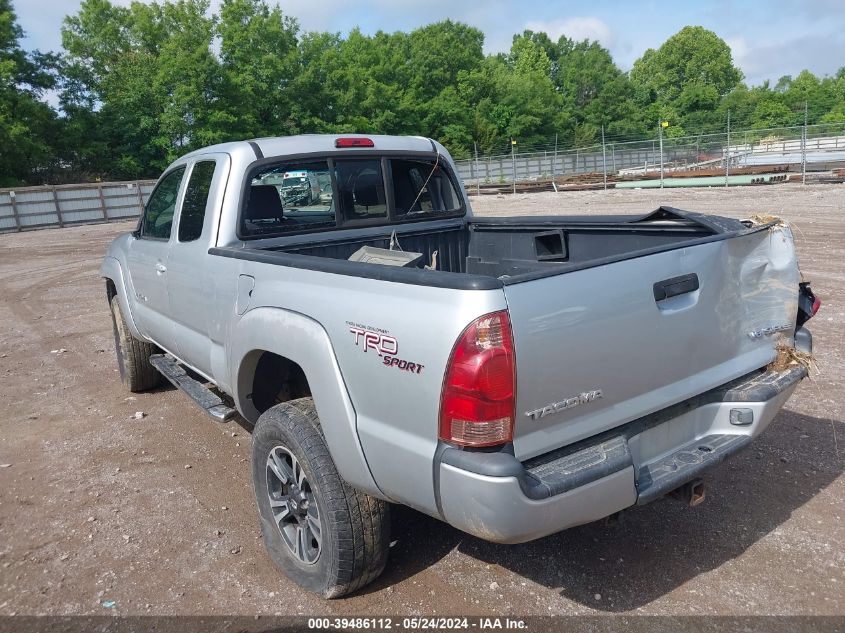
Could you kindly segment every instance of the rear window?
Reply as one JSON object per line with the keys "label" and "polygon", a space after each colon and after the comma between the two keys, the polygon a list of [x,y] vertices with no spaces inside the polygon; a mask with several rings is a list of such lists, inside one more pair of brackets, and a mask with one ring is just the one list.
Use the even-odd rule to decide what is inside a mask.
{"label": "rear window", "polygon": [[387,219],[387,206],[384,185],[384,180],[380,160],[344,160],[337,161],[335,166],[338,192],[344,222],[353,222],[359,220],[367,221],[381,218]]}
{"label": "rear window", "polygon": [[[251,174],[240,219],[240,236],[245,238],[270,236],[359,225],[386,225],[392,220],[406,221],[441,215],[459,215],[463,210],[462,201],[444,164],[435,159],[365,158],[339,157],[321,161],[295,162],[280,162],[262,166]],[[390,182],[385,188],[384,165],[389,165]]]}
{"label": "rear window", "polygon": [[247,197],[241,218],[241,233],[245,236],[261,236],[306,230],[322,227],[333,227],[335,223],[335,207],[331,177],[327,161],[311,163],[271,165],[254,175],[247,191]]}

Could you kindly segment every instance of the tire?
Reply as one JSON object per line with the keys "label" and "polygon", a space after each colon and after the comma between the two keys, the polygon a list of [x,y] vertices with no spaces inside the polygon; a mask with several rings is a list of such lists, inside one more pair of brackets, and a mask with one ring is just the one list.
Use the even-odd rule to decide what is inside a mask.
{"label": "tire", "polygon": [[260,416],[253,433],[252,456],[252,474],[264,543],[272,560],[286,576],[302,587],[325,598],[336,598],[358,590],[377,578],[384,569],[388,555],[390,524],[388,504],[353,488],[340,477],[328,451],[312,398],[301,398],[274,406]]}
{"label": "tire", "polygon": [[161,380],[161,375],[149,362],[150,356],[160,352],[156,346],[148,342],[136,339],[129,331],[123,316],[116,294],[110,299],[110,304],[115,342],[115,348],[118,366],[122,382],[130,392],[140,392],[151,389],[159,385]]}

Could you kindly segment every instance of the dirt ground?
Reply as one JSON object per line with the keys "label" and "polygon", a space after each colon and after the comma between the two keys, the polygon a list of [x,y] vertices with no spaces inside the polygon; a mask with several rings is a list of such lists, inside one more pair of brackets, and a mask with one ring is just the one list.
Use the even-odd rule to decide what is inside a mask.
{"label": "dirt ground", "polygon": [[131,227],[130,223],[45,230],[0,236],[0,558],[0,615],[21,614],[516,614],[845,614],[845,297],[845,186],[775,186],[757,188],[549,193],[472,199],[478,214],[631,213],[650,211],[661,204],[742,217],[758,212],[780,215],[794,224],[803,273],[824,303],[812,324],[820,373],[802,385],[757,444],[708,475],[708,501],[691,510],[670,499],[628,511],[622,522],[587,525],[520,546],[491,545],[416,512],[399,508],[394,513],[394,543],[388,568],[380,580],[353,597],[327,603],[300,590],[276,571],[262,548],[249,476],[250,433],[236,423],[218,424],[208,419],[181,393],[170,388],[131,397],[121,386],[115,365],[110,319],[97,267],[110,239]]}

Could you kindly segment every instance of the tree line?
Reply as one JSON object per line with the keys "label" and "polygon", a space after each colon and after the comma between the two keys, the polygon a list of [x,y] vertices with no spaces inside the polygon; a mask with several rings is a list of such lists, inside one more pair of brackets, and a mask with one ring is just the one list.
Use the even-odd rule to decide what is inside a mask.
{"label": "tree line", "polygon": [[515,35],[509,52],[485,56],[481,30],[449,19],[407,32],[365,34],[355,28],[345,37],[333,32],[302,32],[296,20],[265,0],[224,0],[217,13],[210,13],[208,0],[171,0],[123,7],[106,0],[84,0],[78,12],[64,18],[61,52],[26,52],[11,0],[0,0],[0,186],[156,177],[172,159],[201,146],[237,139],[305,133],[370,133],[426,135],[441,140],[456,158],[509,151],[511,138],[528,147],[558,136],[565,147],[596,143],[602,130],[611,138],[634,138],[654,134],[658,120],[671,122],[665,133],[674,136],[723,129],[728,112],[735,128],[765,128],[803,123],[805,102],[810,122],[845,122],[845,66],[832,77],[818,77],[808,71],[756,86],[746,85],[727,44],[714,33],[699,26],[686,26],[656,49],[649,49],[624,73],[597,41],[554,40],[544,33],[528,31]]}

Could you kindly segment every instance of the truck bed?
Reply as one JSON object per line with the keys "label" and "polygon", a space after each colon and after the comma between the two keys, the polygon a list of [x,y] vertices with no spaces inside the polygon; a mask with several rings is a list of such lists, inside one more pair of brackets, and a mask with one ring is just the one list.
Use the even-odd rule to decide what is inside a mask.
{"label": "truck bed", "polygon": [[[283,265],[406,283],[463,289],[488,289],[637,257],[690,245],[726,238],[750,229],[738,220],[703,215],[663,207],[645,216],[573,216],[474,218],[468,221],[442,221],[320,234],[319,240],[308,234],[277,239],[245,242],[241,248],[214,248],[212,254],[256,260]],[[390,249],[392,239],[396,249],[424,254],[418,268],[406,268],[348,261],[351,255],[364,246]],[[436,270],[425,269],[422,264],[429,265],[436,250]]]}

